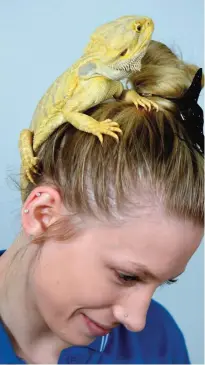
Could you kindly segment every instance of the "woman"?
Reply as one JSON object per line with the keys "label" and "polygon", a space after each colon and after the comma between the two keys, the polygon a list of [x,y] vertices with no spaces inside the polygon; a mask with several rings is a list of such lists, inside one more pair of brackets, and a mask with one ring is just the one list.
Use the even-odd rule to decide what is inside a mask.
{"label": "woman", "polygon": [[[38,150],[38,174],[32,174],[36,185],[29,183],[23,194],[24,198],[22,210],[22,231],[8,250],[0,256],[0,314],[1,318],[0,337],[0,363],[186,363],[190,363],[183,335],[170,315],[164,308],[151,299],[157,287],[165,283],[172,283],[185,270],[187,263],[199,246],[203,233],[203,158],[198,148],[198,141],[192,140],[189,130],[189,119],[183,121],[181,108],[173,98],[180,98],[190,86],[197,70],[196,66],[186,64],[177,58],[165,45],[153,41],[143,59],[141,72],[130,81],[139,93],[148,94],[159,106],[159,111],[139,109],[122,101],[110,101],[89,110],[88,114],[99,120],[110,118],[119,123],[123,133],[118,143],[111,137],[105,135],[103,146],[92,136],[74,129],[70,124],[63,124]],[[194,100],[192,111],[197,106]]]}

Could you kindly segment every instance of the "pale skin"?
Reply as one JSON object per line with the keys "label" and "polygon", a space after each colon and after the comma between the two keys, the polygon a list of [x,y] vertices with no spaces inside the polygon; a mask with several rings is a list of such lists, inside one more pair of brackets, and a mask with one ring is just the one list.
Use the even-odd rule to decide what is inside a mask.
{"label": "pale skin", "polygon": [[[146,316],[152,296],[156,289],[167,280],[175,278],[184,271],[189,260],[200,244],[204,228],[190,221],[168,216],[160,206],[154,204],[134,217],[128,219],[125,225],[116,226],[101,224],[93,219],[87,218],[85,229],[67,242],[58,242],[52,239],[42,245],[40,255],[37,255],[41,244],[35,245],[30,243],[30,235],[35,236],[43,231],[61,215],[67,212],[59,194],[55,188],[47,186],[39,186],[31,193],[22,208],[22,232],[14,243],[0,259],[0,316],[12,335],[12,339],[16,353],[26,361],[32,363],[57,363],[60,353],[64,348],[74,345],[87,345],[94,341],[86,327],[83,315],[104,326],[114,327],[121,323],[132,331],[139,331],[143,329],[146,323]],[[20,247],[28,247],[22,259],[15,261],[10,265],[12,259]],[[122,274],[132,276],[132,280],[124,280],[118,276]],[[144,275],[145,268],[152,275]],[[35,196],[39,191],[41,196]],[[126,312],[129,317],[123,317]],[[25,214],[24,209],[30,210]]]}

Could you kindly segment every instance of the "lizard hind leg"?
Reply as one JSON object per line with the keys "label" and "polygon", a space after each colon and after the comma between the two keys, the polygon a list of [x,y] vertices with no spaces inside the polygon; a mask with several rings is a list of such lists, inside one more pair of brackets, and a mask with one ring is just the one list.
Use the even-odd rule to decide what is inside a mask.
{"label": "lizard hind leg", "polygon": [[25,129],[21,131],[19,141],[19,147],[22,165],[22,170],[24,174],[28,181],[31,181],[34,185],[35,183],[32,177],[32,173],[31,172],[37,173],[37,168],[36,168],[38,160],[38,158],[34,157],[33,148],[33,132],[28,129]]}

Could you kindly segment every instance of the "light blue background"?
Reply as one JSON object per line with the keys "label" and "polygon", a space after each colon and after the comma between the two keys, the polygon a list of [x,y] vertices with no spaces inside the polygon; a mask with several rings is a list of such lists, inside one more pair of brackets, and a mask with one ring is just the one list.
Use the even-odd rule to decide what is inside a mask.
{"label": "light blue background", "polygon": [[[20,130],[29,126],[32,114],[37,103],[52,81],[76,60],[81,54],[91,33],[98,25],[123,15],[135,14],[151,16],[155,23],[154,39],[164,42],[169,46],[182,53],[184,60],[203,67],[203,0],[174,0],[170,1],[156,0],[103,0],[99,1],[89,0],[77,0],[73,1],[65,0],[0,0],[0,152],[1,160],[0,181],[1,237],[0,248],[6,248],[11,244],[20,226],[20,198],[18,192],[7,178],[11,174],[17,178],[20,162],[17,144]],[[204,258],[202,245],[189,264],[186,272],[181,278],[179,283],[167,288],[160,289],[155,297],[169,309],[184,333],[193,363],[204,363],[203,351],[204,341],[204,300],[203,267]],[[202,95],[199,102],[202,103]]]}

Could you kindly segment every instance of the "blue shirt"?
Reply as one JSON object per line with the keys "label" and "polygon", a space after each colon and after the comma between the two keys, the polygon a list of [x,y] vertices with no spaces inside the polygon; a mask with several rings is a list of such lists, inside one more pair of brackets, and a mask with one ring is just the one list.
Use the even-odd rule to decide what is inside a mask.
{"label": "blue shirt", "polygon": [[[143,364],[190,364],[186,346],[183,335],[173,318],[165,308],[152,299],[147,315],[146,327],[140,332],[129,332],[122,324],[114,328],[110,334],[102,337],[97,337],[94,342],[87,346],[73,346],[62,351],[59,359],[58,364],[94,364],[98,363],[103,364],[118,364],[122,363]],[[16,356],[13,349],[9,337],[4,328],[3,324],[0,321],[0,364],[25,364],[25,362]],[[0,251],[0,255],[4,252]]]}

